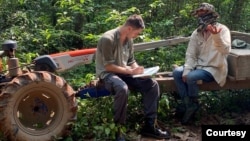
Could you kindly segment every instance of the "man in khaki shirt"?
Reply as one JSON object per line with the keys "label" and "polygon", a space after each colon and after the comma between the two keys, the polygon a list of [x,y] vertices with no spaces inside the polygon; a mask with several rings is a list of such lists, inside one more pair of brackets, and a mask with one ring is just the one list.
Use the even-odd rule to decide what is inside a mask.
{"label": "man in khaki shirt", "polygon": [[[129,92],[129,87],[133,88],[133,90],[140,92],[142,95],[143,108],[145,117],[145,123],[141,130],[141,135],[151,137],[158,139],[165,139],[170,138],[170,134],[166,131],[163,131],[155,127],[155,121],[157,117],[157,108],[159,100],[160,91],[159,86],[157,82],[151,78],[135,78],[131,76],[133,75],[140,74],[144,72],[144,67],[138,65],[134,57],[134,52],[133,39],[137,37],[141,33],[145,27],[143,19],[140,15],[131,15],[122,26],[116,28],[108,31],[104,33],[98,42],[96,56],[96,76],[102,80],[105,84],[105,88],[111,91],[114,95],[114,122],[119,126],[124,126],[126,123],[127,108]],[[125,135],[118,129],[116,136],[116,141],[125,141]]]}
{"label": "man in khaki shirt", "polygon": [[185,64],[183,66],[175,68],[173,74],[174,80],[178,90],[180,96],[183,102],[184,106],[184,114],[181,120],[182,124],[187,124],[193,115],[199,107],[198,102],[198,88],[197,81],[200,80],[207,82],[216,81],[222,87],[225,83],[228,70],[227,63],[227,57],[231,49],[231,39],[230,30],[224,25],[216,21],[219,17],[218,13],[214,11],[214,6],[208,3],[202,3],[195,11],[194,9],[193,15],[198,18],[199,23],[198,27],[192,34],[186,52]]}

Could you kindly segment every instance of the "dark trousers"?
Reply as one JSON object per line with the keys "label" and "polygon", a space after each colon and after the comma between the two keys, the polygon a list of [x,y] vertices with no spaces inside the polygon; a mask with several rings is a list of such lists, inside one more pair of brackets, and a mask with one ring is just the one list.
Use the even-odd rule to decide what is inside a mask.
{"label": "dark trousers", "polygon": [[155,119],[157,115],[157,110],[160,92],[159,91],[159,87],[158,82],[150,78],[134,78],[129,75],[113,74],[109,74],[111,75],[106,76],[104,80],[105,88],[111,91],[114,95],[114,119],[115,123],[124,124],[125,124],[126,120],[127,107],[129,91],[129,87],[136,91],[140,92],[142,95],[143,108],[145,116],[145,118],[151,118]]}

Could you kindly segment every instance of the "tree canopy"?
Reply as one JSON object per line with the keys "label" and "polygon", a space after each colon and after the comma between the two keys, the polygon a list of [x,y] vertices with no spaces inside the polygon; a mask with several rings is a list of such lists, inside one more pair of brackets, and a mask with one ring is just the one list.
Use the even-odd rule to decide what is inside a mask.
{"label": "tree canopy", "polygon": [[[37,1],[25,0],[0,0],[0,5],[1,9],[0,13],[1,17],[0,22],[0,31],[1,41],[8,39],[17,40],[21,52],[36,52],[40,54],[48,54],[68,50],[72,50],[82,48],[95,47],[98,37],[105,31],[120,25],[130,14],[136,13],[142,15],[146,24],[146,29],[143,34],[136,41],[138,42],[154,40],[165,38],[170,36],[189,35],[197,25],[196,19],[190,16],[190,12],[198,6],[203,1],[197,0],[122,0],[124,1],[116,0],[41,0]],[[250,27],[250,0],[225,0],[221,1],[213,0],[206,1],[213,4],[220,15],[220,21],[226,25],[232,30],[248,32]]]}

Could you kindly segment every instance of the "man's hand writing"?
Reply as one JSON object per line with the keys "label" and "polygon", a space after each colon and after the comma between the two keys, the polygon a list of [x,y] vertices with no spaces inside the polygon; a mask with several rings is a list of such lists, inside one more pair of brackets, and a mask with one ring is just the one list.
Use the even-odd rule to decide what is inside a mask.
{"label": "man's hand writing", "polygon": [[132,69],[133,74],[142,74],[144,71],[144,67],[140,66]]}

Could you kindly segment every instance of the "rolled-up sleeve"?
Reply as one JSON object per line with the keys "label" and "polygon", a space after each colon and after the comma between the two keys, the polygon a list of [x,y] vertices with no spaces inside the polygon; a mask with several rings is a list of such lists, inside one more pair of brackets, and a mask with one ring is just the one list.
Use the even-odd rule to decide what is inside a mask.
{"label": "rolled-up sleeve", "polygon": [[102,54],[103,59],[102,57],[103,63],[104,65],[112,63],[116,62],[115,61],[115,59],[113,51],[113,43],[111,39],[104,37],[103,37],[100,39],[99,48],[101,50]]}

